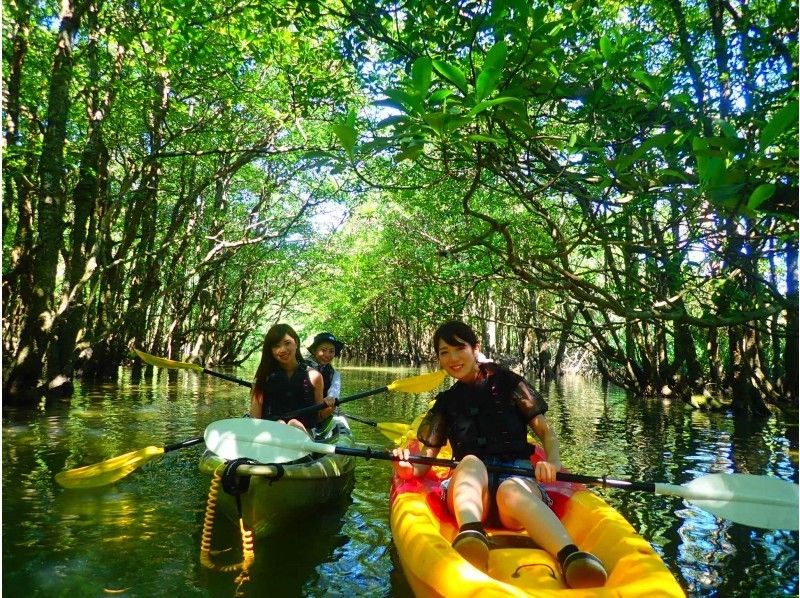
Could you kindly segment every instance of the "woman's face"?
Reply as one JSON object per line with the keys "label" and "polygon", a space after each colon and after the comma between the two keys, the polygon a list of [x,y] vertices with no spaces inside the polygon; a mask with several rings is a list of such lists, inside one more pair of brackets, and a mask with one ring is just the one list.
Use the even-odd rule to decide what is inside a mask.
{"label": "woman's face", "polygon": [[273,356],[281,367],[284,368],[291,366],[296,365],[296,360],[297,342],[287,333],[278,343],[272,346],[271,350]]}
{"label": "woman's face", "polygon": [[330,363],[335,356],[335,348],[333,344],[326,342],[322,342],[316,349],[314,353],[317,362],[322,365],[326,365]]}
{"label": "woman's face", "polygon": [[478,372],[477,352],[478,348],[474,348],[465,342],[463,345],[451,345],[441,338],[438,348],[438,357],[440,366],[452,377],[459,381],[466,382],[470,382],[474,380]]}

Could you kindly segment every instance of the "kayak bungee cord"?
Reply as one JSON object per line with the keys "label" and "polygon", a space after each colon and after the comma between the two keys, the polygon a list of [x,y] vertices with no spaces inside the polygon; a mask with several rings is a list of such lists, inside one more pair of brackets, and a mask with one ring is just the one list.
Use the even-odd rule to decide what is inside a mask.
{"label": "kayak bungee cord", "polygon": [[240,563],[228,565],[216,565],[211,558],[211,551],[213,524],[219,490],[222,483],[222,475],[219,471],[224,468],[224,464],[214,470],[208,495],[201,538],[200,561],[208,569],[226,573],[236,571],[240,573],[234,581],[236,585],[235,596],[244,596],[242,588],[249,580],[249,568],[254,560],[254,540],[252,530],[246,530],[241,516],[239,521],[242,540],[242,549],[243,557]]}

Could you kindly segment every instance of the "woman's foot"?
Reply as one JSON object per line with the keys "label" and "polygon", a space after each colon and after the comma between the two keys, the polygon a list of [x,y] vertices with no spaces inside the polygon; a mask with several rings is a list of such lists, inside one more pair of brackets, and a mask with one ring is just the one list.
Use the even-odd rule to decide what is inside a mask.
{"label": "woman's foot", "polygon": [[459,532],[453,541],[452,546],[459,554],[473,566],[484,573],[488,571],[489,553],[490,548],[488,539],[481,524],[466,524],[461,527]]}
{"label": "woman's foot", "polygon": [[601,561],[596,557],[589,553],[581,551],[576,551],[565,558],[562,565],[562,569],[566,585],[575,589],[599,587],[604,585],[607,578],[607,574]]}

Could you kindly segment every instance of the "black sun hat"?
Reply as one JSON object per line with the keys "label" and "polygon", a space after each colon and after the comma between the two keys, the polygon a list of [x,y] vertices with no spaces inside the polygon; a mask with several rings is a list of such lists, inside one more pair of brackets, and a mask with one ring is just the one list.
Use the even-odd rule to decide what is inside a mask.
{"label": "black sun hat", "polygon": [[321,332],[315,336],[311,345],[306,349],[313,355],[317,347],[321,344],[327,342],[333,344],[335,351],[335,355],[339,355],[344,347],[344,343],[336,339],[336,338],[331,332]]}

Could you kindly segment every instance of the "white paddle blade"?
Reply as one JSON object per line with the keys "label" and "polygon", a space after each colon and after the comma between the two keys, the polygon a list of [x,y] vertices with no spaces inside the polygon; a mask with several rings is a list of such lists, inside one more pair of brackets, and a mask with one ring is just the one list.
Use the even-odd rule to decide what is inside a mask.
{"label": "white paddle blade", "polygon": [[283,423],[253,418],[233,418],[214,422],[205,429],[204,438],[207,448],[226,460],[241,458],[250,458],[262,463],[285,463],[300,459],[314,451],[316,444],[301,430]]}
{"label": "white paddle blade", "polygon": [[729,474],[719,473],[702,476],[682,486],[677,486],[666,484],[656,484],[656,493],[681,496],[693,504],[719,517],[754,527],[770,529],[799,530],[800,516],[798,485],[775,477],[744,474]]}

